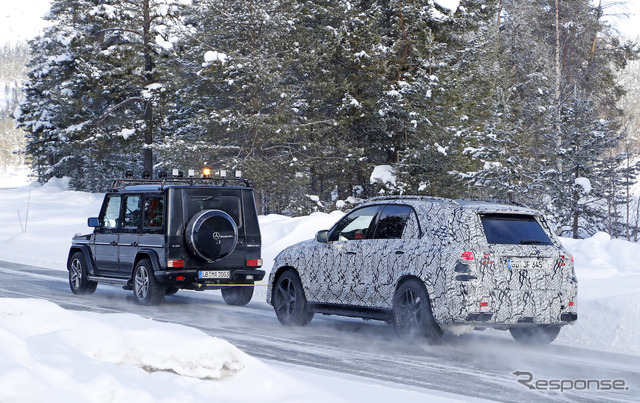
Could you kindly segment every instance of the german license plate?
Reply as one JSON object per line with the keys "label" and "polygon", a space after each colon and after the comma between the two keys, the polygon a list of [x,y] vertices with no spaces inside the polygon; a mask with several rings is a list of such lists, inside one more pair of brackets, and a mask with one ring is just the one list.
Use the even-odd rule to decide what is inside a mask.
{"label": "german license plate", "polygon": [[202,279],[219,279],[224,278],[226,279],[230,277],[230,271],[199,271],[199,278]]}
{"label": "german license plate", "polygon": [[507,260],[507,264],[509,269],[543,269],[543,260],[532,258],[512,258]]}

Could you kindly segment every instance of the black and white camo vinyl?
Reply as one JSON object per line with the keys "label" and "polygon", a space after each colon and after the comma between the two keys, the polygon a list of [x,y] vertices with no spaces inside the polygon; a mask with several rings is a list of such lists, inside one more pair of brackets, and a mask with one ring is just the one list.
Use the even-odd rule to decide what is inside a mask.
{"label": "black and white camo vinyl", "polygon": [[[270,279],[267,300],[270,304],[274,279],[281,268],[290,267],[299,273],[307,300],[311,302],[391,309],[394,294],[400,280],[407,275],[421,279],[427,288],[434,316],[440,325],[475,324],[467,320],[470,314],[493,313],[492,318],[481,326],[503,327],[523,322],[541,324],[564,324],[559,315],[569,312],[575,313],[577,308],[577,287],[571,256],[561,245],[541,215],[537,211],[515,206],[488,203],[417,197],[400,197],[386,200],[375,199],[363,205],[403,204],[413,207],[415,214],[408,220],[402,239],[367,239],[321,243],[315,240],[305,241],[287,248],[276,257]],[[478,212],[498,212],[534,215],[551,238],[553,245],[515,245],[487,244]],[[544,264],[541,269],[510,269],[506,261],[513,258],[536,258]],[[461,281],[454,269],[458,262],[469,265],[471,272],[477,279]],[[461,257],[463,252],[473,252],[474,260],[466,260]]]}

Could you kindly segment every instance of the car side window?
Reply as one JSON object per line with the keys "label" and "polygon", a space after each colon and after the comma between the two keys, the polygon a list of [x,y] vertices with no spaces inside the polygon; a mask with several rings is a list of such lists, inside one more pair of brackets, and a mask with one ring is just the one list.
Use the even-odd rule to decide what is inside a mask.
{"label": "car side window", "polygon": [[409,218],[412,214],[412,208],[404,205],[386,205],[378,220],[373,238],[378,239],[401,239],[405,230],[406,225],[409,220]]}
{"label": "car side window", "polygon": [[336,225],[329,236],[329,241],[337,241],[358,240],[366,238],[372,223],[379,210],[379,206],[369,206],[354,211],[341,219]]}
{"label": "car side window", "polygon": [[125,197],[125,207],[123,221],[123,228],[128,229],[135,229],[139,228],[141,221],[141,196],[137,195],[130,195]]}
{"label": "car side window", "polygon": [[104,210],[104,215],[100,221],[100,227],[103,229],[108,229],[108,230],[117,228],[119,225],[120,215],[121,201],[121,197],[118,195],[113,195],[108,198],[106,206]]}
{"label": "car side window", "polygon": [[420,239],[422,235],[420,225],[416,213],[412,209],[411,213],[408,218],[405,226],[404,231],[402,238],[405,239]]}
{"label": "car side window", "polygon": [[147,228],[153,228],[158,229],[163,226],[164,218],[164,199],[161,197],[148,197],[145,199],[144,216],[144,226]]}

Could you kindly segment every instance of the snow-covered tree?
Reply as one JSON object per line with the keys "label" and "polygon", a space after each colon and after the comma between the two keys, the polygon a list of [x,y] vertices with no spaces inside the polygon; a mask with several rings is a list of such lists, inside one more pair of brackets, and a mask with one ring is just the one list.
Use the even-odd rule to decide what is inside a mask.
{"label": "snow-covered tree", "polygon": [[54,0],[48,19],[53,23],[44,34],[31,42],[32,54],[25,102],[21,106],[20,125],[29,131],[28,148],[41,181],[53,176],[70,175],[74,186],[85,189],[101,189],[109,179],[131,169],[139,173],[152,170],[152,146],[156,123],[162,120],[162,111],[157,110],[168,74],[166,54],[171,42],[166,39],[169,24],[177,7],[171,0],[114,1],[82,0]]}

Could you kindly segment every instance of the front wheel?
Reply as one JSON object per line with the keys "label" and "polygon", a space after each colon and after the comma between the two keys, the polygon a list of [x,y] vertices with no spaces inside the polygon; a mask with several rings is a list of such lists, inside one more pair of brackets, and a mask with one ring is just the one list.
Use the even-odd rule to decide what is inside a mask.
{"label": "front wheel", "polygon": [[89,281],[87,278],[88,273],[85,258],[82,252],[77,252],[73,254],[68,267],[69,281],[71,291],[76,295],[89,294],[95,292],[97,286],[97,282]]}
{"label": "front wheel", "polygon": [[560,326],[539,325],[534,327],[510,328],[509,330],[513,338],[519,343],[527,345],[545,345],[554,341],[558,335],[560,330]]}
{"label": "front wheel", "polygon": [[223,298],[226,304],[231,305],[238,306],[242,306],[247,304],[251,301],[254,291],[253,281],[250,281],[245,285],[233,287],[225,287],[221,290]]}
{"label": "front wheel", "polygon": [[415,280],[409,280],[400,285],[396,291],[393,301],[392,321],[395,329],[400,337],[410,340],[414,340],[422,338],[426,338],[429,343],[436,343],[441,337],[443,332],[435,320],[433,316],[427,292],[423,285]]}
{"label": "front wheel", "polygon": [[165,287],[161,286],[156,280],[153,271],[151,261],[147,259],[142,259],[136,266],[134,270],[133,280],[134,284],[133,285],[134,297],[137,303],[141,305],[157,305],[161,302],[165,295]]}
{"label": "front wheel", "polygon": [[297,274],[294,270],[286,270],[278,279],[273,289],[273,295],[272,300],[276,315],[278,319],[283,325],[292,326],[302,326],[306,325],[312,320],[314,313],[310,310],[299,278]]}

